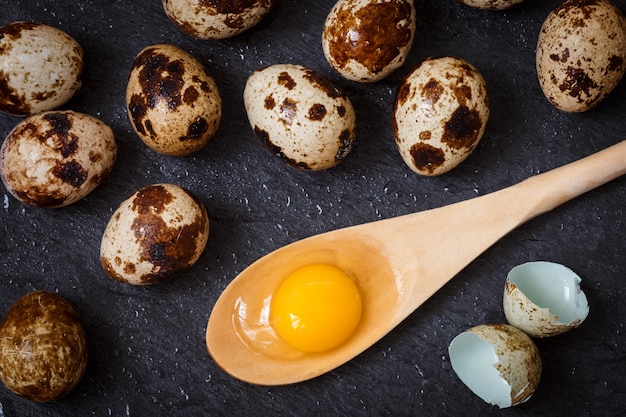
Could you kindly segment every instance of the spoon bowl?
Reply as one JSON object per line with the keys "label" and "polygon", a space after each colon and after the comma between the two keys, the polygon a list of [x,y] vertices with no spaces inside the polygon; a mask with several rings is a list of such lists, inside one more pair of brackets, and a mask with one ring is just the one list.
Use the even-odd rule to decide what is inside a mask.
{"label": "spoon bowl", "polygon": [[[478,256],[509,232],[530,219],[626,173],[626,140],[595,154],[490,194],[435,209],[331,231],[292,243],[266,255],[252,264],[236,277],[223,292],[211,312],[206,333],[206,341],[209,354],[222,369],[240,380],[259,385],[283,385],[302,381],[321,375],[352,359],[383,337]],[[363,299],[363,312],[360,323],[352,336],[340,346],[324,352],[308,353],[298,351],[281,340],[271,326],[269,312],[272,295],[286,276],[295,269],[311,263],[325,263],[337,266],[355,278]]]}

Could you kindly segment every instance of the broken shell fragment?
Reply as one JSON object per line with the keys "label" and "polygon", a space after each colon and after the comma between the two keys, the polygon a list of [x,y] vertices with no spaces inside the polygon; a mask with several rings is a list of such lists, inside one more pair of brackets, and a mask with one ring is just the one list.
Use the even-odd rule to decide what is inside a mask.
{"label": "broken shell fragment", "polygon": [[557,263],[538,261],[525,263],[515,267],[509,272],[505,286],[503,301],[504,312],[508,322],[533,337],[546,337],[560,334],[579,326],[585,319],[589,312],[589,308],[586,296],[580,287],[581,278],[569,268]]}

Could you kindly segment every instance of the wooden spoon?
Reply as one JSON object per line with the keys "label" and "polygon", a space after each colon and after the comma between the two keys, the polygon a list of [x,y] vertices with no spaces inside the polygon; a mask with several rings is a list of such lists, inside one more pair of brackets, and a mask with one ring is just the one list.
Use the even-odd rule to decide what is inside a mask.
{"label": "wooden spoon", "polygon": [[[332,231],[289,244],[257,260],[234,279],[219,298],[208,321],[206,340],[208,351],[217,364],[228,373],[241,380],[260,385],[282,385],[307,380],[331,370],[358,355],[384,336],[479,255],[509,232],[528,220],[626,173],[626,140],[611,147],[573,163],[530,178],[515,185],[487,195],[435,209]],[[363,314],[359,326],[347,342],[332,350],[315,354],[298,352],[279,339],[270,325],[269,304],[272,294],[284,278],[294,269],[313,262],[321,262],[333,264],[347,271],[357,280],[363,299]]]}

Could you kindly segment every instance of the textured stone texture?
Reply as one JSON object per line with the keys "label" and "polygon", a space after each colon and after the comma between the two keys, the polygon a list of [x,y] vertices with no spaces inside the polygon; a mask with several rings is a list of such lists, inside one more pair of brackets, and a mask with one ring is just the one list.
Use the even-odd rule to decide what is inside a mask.
{"label": "textured stone texture", "polygon": [[[541,23],[558,1],[527,1],[506,12],[485,12],[450,1],[432,0],[417,1],[417,35],[405,65],[379,84],[363,85],[343,80],[326,64],[321,47],[321,28],[334,1],[281,0],[263,23],[236,37],[221,41],[199,41],[182,34],[168,20],[159,1],[83,0],[36,0],[4,6],[0,24],[26,19],[58,26],[76,39],[85,50],[86,71],[82,89],[65,107],[99,117],[117,133],[119,158],[110,177],[85,199],[60,210],[33,209],[16,201],[0,183],[0,311],[4,315],[15,300],[32,289],[56,291],[74,305],[85,327],[91,357],[82,383],[64,399],[49,405],[29,404],[0,386],[0,416],[218,415],[241,416],[475,415],[499,416],[504,413],[486,404],[467,389],[451,370],[446,346],[463,329],[489,322],[503,323],[502,296],[507,272],[515,265],[536,259],[562,263],[580,274],[592,311],[582,327],[556,338],[537,341],[544,361],[543,377],[532,400],[503,414],[554,416],[621,416],[626,405],[624,363],[626,344],[624,337],[626,264],[624,260],[626,178],[619,179],[522,226],[477,259],[390,334],[354,360],[321,377],[294,386],[260,387],[244,384],[223,373],[206,353],[204,337],[208,316],[220,293],[236,274],[260,256],[287,243],[322,231],[435,207],[491,192],[626,139],[626,84],[624,80],[602,104],[587,114],[565,114],[552,107],[542,94],[535,72],[535,46]],[[340,166],[324,172],[299,172],[268,153],[248,126],[242,98],[246,76],[260,66],[274,63],[298,63],[327,75],[351,97],[357,113],[359,145]],[[454,54],[471,62],[483,74],[490,92],[492,113],[483,139],[472,155],[454,170],[440,177],[424,178],[411,173],[395,148],[391,126],[391,111],[399,82],[411,67],[430,55]],[[170,181],[191,190],[206,206],[212,219],[208,248],[195,266],[174,280],[147,288],[132,287],[108,278],[99,263],[99,244],[107,221],[118,204],[142,186]],[[170,158],[149,150],[133,132],[123,104],[126,81],[135,55],[147,45],[170,42],[191,52],[206,65],[224,97],[222,125],[208,147],[190,157]],[[0,114],[0,139],[21,119]],[[625,12],[626,0],[614,1]]]}

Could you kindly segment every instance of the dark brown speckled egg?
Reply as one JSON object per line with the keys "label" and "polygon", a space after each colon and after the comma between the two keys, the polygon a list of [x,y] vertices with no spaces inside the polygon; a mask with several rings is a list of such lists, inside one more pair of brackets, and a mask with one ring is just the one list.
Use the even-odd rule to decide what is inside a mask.
{"label": "dark brown speckled egg", "polygon": [[84,374],[88,360],[87,343],[84,329],[75,311],[67,301],[58,295],[44,291],[36,291],[24,295],[11,306],[0,326],[0,378],[11,391],[28,400],[39,402],[47,402],[57,400],[69,393],[77,386]]}
{"label": "dark brown speckled egg", "polygon": [[188,35],[202,40],[229,38],[245,31],[258,24],[272,9],[276,0],[213,0],[209,1],[199,0],[162,0],[163,7],[167,15],[177,28]]}
{"label": "dark brown speckled egg", "polygon": [[489,98],[485,82],[478,70],[465,60],[455,57],[438,57],[428,59],[416,66],[404,79],[399,87],[392,116],[393,127],[397,147],[404,161],[409,168],[420,175],[432,176],[446,173],[457,166],[471,154],[482,138],[489,116]]}
{"label": "dark brown speckled egg", "polygon": [[134,130],[147,146],[159,153],[171,156],[184,156],[198,151],[204,148],[217,131],[221,120],[222,110],[221,98],[216,83],[199,61],[189,53],[173,45],[160,44],[147,47],[140,52],[134,60],[127,85],[126,96],[127,111]]}
{"label": "dark brown speckled egg", "polygon": [[345,78],[356,82],[375,82],[388,76],[404,63],[413,43],[416,27],[416,12],[413,0],[396,0],[388,1],[366,0],[339,0],[331,10],[326,19],[322,35],[322,45],[324,54],[331,67]]}
{"label": "dark brown speckled egg", "polygon": [[31,116],[21,121],[7,136],[0,149],[0,176],[8,191],[23,203],[42,208],[55,208],[69,205],[84,197],[102,183],[112,170],[117,156],[117,147],[112,129],[100,120],[89,115],[70,111],[50,111]]}
{"label": "dark brown speckled egg", "polygon": [[177,273],[192,266],[200,257],[207,243],[209,232],[209,219],[205,206],[184,189],[174,184],[156,184],[141,188],[123,202],[113,214],[105,230],[101,243],[101,263],[108,275],[117,280],[134,285],[144,285],[157,283],[171,278]]}

